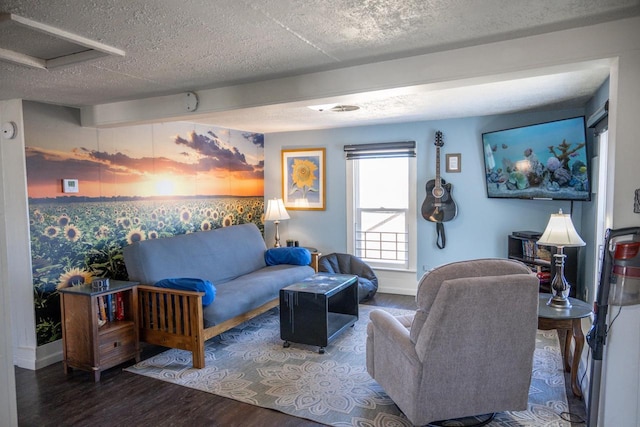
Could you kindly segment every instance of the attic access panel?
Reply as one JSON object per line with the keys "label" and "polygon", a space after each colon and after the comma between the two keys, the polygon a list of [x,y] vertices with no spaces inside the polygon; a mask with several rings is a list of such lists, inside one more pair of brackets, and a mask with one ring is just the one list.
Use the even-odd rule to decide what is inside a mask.
{"label": "attic access panel", "polygon": [[125,52],[117,48],[89,39],[82,36],[13,14],[0,12],[0,60],[8,61],[25,66],[42,69],[49,69],[110,55],[124,56]]}

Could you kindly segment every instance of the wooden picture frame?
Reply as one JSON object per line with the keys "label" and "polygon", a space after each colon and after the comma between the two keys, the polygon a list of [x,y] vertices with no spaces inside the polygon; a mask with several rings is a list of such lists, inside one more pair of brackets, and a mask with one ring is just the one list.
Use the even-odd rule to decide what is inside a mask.
{"label": "wooden picture frame", "polygon": [[461,153],[455,153],[453,154],[446,154],[446,173],[457,173],[461,172]]}
{"label": "wooden picture frame", "polygon": [[304,149],[282,150],[282,196],[285,207],[292,210],[325,210],[325,148],[310,148]]}

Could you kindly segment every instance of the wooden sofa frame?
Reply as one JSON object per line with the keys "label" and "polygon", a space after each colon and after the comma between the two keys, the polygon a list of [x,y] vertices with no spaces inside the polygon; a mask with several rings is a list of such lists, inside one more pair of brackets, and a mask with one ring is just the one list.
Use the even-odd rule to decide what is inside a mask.
{"label": "wooden sofa frame", "polygon": [[205,356],[204,345],[205,341],[269,310],[279,305],[279,299],[276,298],[250,311],[208,328],[204,328],[202,300],[204,293],[191,291],[184,291],[141,285],[138,288],[140,340],[146,343],[185,350],[192,352],[193,367],[200,369],[205,367]]}

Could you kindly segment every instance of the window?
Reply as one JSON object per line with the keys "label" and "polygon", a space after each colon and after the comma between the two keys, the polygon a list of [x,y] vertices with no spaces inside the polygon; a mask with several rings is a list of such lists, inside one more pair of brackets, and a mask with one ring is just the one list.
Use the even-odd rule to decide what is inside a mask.
{"label": "window", "polygon": [[399,158],[396,150],[393,157],[384,156],[388,151],[380,151],[377,156],[367,155],[356,156],[348,152],[348,156],[354,159],[347,161],[348,185],[348,242],[349,251],[374,267],[406,270],[415,269],[415,234],[416,219],[415,196],[415,157],[408,157],[413,153],[413,149]]}

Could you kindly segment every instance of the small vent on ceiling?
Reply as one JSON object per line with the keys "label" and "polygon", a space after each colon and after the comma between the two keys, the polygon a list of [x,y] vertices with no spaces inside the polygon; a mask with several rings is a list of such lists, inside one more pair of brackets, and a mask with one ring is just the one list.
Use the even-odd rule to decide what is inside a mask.
{"label": "small vent on ceiling", "polygon": [[355,105],[336,105],[330,109],[330,111],[335,112],[344,112],[355,111],[360,109],[360,107]]}
{"label": "small vent on ceiling", "polygon": [[14,14],[0,12],[0,60],[8,61],[20,65],[41,69],[49,69],[111,55],[118,56],[124,56],[125,52],[114,47],[26,18]]}

